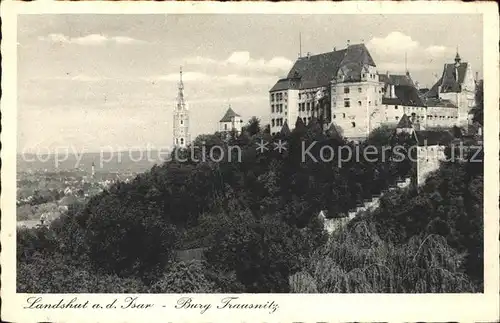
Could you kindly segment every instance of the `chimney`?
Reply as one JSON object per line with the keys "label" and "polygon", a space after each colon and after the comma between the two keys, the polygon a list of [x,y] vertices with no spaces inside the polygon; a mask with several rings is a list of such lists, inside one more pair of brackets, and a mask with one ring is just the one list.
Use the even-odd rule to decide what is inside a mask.
{"label": "chimney", "polygon": [[333,51],[335,52],[336,51],[336,47],[333,47]]}
{"label": "chimney", "polygon": [[307,52],[307,58],[310,58],[311,53],[309,52]]}
{"label": "chimney", "polygon": [[350,44],[350,40],[347,40],[347,48],[349,48]]}

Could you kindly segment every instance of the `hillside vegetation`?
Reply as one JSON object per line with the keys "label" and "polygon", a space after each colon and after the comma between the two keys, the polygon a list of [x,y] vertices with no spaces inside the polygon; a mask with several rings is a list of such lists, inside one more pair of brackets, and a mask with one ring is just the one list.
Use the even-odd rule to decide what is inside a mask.
{"label": "hillside vegetation", "polygon": [[[329,240],[317,215],[320,210],[327,210],[328,217],[340,217],[373,195],[377,195],[398,179],[412,174],[414,167],[408,158],[397,162],[389,152],[384,160],[370,155],[372,161],[352,159],[339,164],[339,160],[348,160],[345,150],[327,162],[316,162],[310,159],[302,160],[302,147],[317,142],[310,152],[318,157],[322,146],[355,148],[356,144],[346,142],[335,132],[323,132],[314,120],[307,128],[299,122],[293,132],[273,136],[260,128],[258,119],[252,119],[239,137],[233,135],[228,141],[222,134],[199,136],[192,145],[206,146],[206,154],[214,146],[221,146],[226,157],[221,161],[196,162],[204,152],[198,149],[192,157],[187,151],[179,153],[187,162],[173,161],[154,167],[128,184],[120,183],[93,198],[84,206],[71,208],[68,214],[53,222],[50,227],[18,231],[18,292],[120,292],[183,293],[234,292],[268,293],[303,292],[447,292],[479,291],[482,287],[482,206],[483,176],[482,163],[454,163],[444,166],[430,178],[424,188],[393,192],[383,198],[379,209],[352,222],[346,229]],[[361,146],[401,145],[407,148],[413,144],[408,136],[390,136],[387,129],[376,132]],[[180,262],[176,256],[176,250],[203,248],[206,259]],[[254,148],[261,139],[268,142],[287,141],[287,150],[280,153],[270,144],[268,150],[261,153]],[[227,159],[227,153],[236,145],[241,148],[241,161]]]}

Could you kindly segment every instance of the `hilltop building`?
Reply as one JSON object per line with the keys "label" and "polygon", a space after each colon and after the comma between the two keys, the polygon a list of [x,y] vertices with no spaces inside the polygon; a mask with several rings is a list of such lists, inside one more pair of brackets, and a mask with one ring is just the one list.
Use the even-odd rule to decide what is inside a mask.
{"label": "hilltop building", "polygon": [[188,106],[185,100],[184,93],[184,86],[182,78],[182,67],[180,70],[180,79],[178,87],[178,93],[177,100],[173,115],[173,143],[175,147],[185,148],[190,144],[189,121],[189,111]]}
{"label": "hilltop building", "polygon": [[[270,126],[271,134],[279,133],[285,122],[292,130],[298,117],[307,125],[315,116],[326,130],[333,122],[343,136],[351,140],[364,140],[370,131],[382,125],[397,125],[405,113],[420,130],[436,128],[449,128],[455,125],[462,125],[462,118],[467,125],[467,115],[474,98],[474,80],[470,78],[470,64],[462,63],[458,54],[454,65],[446,64],[441,81],[437,98],[432,95],[435,91],[434,87],[423,95],[417,83],[413,81],[408,71],[403,75],[385,73],[380,75],[376,70],[375,62],[364,44],[347,45],[346,48],[316,55],[308,54],[304,57],[299,57],[285,78],[279,80],[270,90]],[[449,77],[455,75],[459,75],[454,81]],[[454,66],[455,72],[449,67]]]}
{"label": "hilltop building", "polygon": [[228,108],[228,109],[222,118],[219,122],[219,131],[222,132],[229,132],[233,131],[237,133],[235,134],[240,134],[242,130],[243,121],[240,115],[235,112],[234,111],[231,107],[230,104]]}

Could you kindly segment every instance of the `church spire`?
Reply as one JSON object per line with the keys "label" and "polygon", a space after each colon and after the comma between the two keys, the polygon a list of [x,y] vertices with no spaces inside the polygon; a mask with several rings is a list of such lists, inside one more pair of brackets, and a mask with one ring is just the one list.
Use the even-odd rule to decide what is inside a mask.
{"label": "church spire", "polygon": [[189,113],[187,105],[185,101],[184,93],[183,74],[182,67],[180,67],[177,99],[176,106],[175,111],[174,109],[173,132],[174,146],[186,148],[190,144],[189,121]]}
{"label": "church spire", "polygon": [[179,109],[183,109],[185,104],[184,99],[184,86],[182,78],[183,75],[182,66],[180,68],[180,78],[178,86],[178,97],[177,108]]}

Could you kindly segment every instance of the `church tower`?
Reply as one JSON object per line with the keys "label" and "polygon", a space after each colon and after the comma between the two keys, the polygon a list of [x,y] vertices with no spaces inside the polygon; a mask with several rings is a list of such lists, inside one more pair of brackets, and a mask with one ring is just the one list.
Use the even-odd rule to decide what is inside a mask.
{"label": "church tower", "polygon": [[189,113],[187,105],[185,101],[184,94],[184,85],[182,79],[182,66],[180,72],[180,79],[178,87],[178,94],[177,99],[176,106],[174,110],[173,121],[173,143],[175,147],[179,147],[183,148],[187,147],[190,143],[189,124]]}

